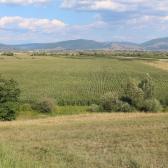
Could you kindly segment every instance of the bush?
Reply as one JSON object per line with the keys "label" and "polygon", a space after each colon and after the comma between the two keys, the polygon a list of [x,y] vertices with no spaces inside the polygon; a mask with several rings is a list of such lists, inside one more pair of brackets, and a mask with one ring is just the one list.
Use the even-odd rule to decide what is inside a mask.
{"label": "bush", "polygon": [[144,97],[145,99],[149,99],[154,98],[154,84],[151,77],[150,78],[149,74],[147,74],[146,78],[140,82],[139,87],[140,88],[142,89],[144,93]]}
{"label": "bush", "polygon": [[32,108],[30,104],[26,103],[21,105],[20,106],[19,110],[22,112],[27,111],[32,111]]}
{"label": "bush", "polygon": [[106,93],[106,94],[102,96],[100,104],[103,110],[104,111],[111,112],[112,111],[116,111],[116,105],[118,102],[119,101],[118,96],[116,93],[110,92],[108,93]]}
{"label": "bush", "polygon": [[9,121],[17,119],[16,118],[17,104],[12,102],[6,102],[8,103],[4,103],[0,105],[0,120],[5,121]]}
{"label": "bush", "polygon": [[14,53],[10,52],[5,52],[0,55],[4,56],[14,56]]}
{"label": "bush", "polygon": [[0,103],[9,102],[7,101],[12,102],[17,102],[20,95],[20,88],[19,90],[17,82],[12,79],[8,80],[4,79],[0,76]]}
{"label": "bush", "polygon": [[122,97],[122,101],[126,102],[132,106],[138,109],[140,109],[144,100],[144,93],[142,89],[138,87],[138,83],[137,85],[136,81],[132,80],[129,80],[124,89],[124,96]]}
{"label": "bush", "polygon": [[131,112],[136,111],[136,109],[126,102],[120,101],[119,100],[118,104],[116,104],[117,109],[118,107],[117,112]]}
{"label": "bush", "polygon": [[32,56],[45,56],[49,55],[45,52],[35,52],[30,55]]}
{"label": "bush", "polygon": [[148,99],[144,101],[144,104],[142,108],[142,111],[149,112],[158,112],[162,110],[162,107],[160,103],[157,99]]}
{"label": "bush", "polygon": [[131,106],[136,108],[137,110],[144,111],[151,111],[155,112],[160,110],[161,108],[160,102],[158,100],[154,99],[154,85],[151,77],[147,74],[147,77],[140,82],[139,84],[132,80],[128,81],[128,82],[124,90],[125,95],[120,99],[125,102],[126,102],[131,105]]}
{"label": "bush", "polygon": [[[103,111],[112,112],[131,112],[136,110],[132,107],[131,106],[131,105],[126,102],[124,102],[119,99],[117,94],[115,93],[110,92],[108,93],[107,93],[102,97],[101,102],[101,106]],[[99,108],[100,110],[100,107]]]}
{"label": "bush", "polygon": [[96,104],[92,104],[88,109],[87,111],[92,112],[97,112],[101,111],[100,106]]}
{"label": "bush", "polygon": [[161,103],[165,108],[168,107],[168,96],[163,99],[161,99]]}
{"label": "bush", "polygon": [[128,167],[129,168],[141,168],[141,167],[138,162],[134,161],[135,160],[130,160]]}
{"label": "bush", "polygon": [[8,80],[4,79],[0,76],[0,120],[4,120],[2,121],[8,120],[6,121],[14,120],[16,118],[17,104],[20,94],[20,88],[19,90],[17,82],[11,79],[12,80]]}
{"label": "bush", "polygon": [[[139,83],[134,80],[129,80],[124,88],[123,92],[124,91],[122,96],[120,98],[116,93],[110,92],[105,94],[101,99],[100,103],[100,107],[102,107],[103,111],[112,112],[131,112],[139,110],[139,111],[152,112],[157,112],[162,110],[162,107],[160,103],[157,99],[154,98],[154,85],[152,80],[148,74],[147,77]],[[163,102],[166,108],[166,106],[167,102],[165,98],[165,102]]]}
{"label": "bush", "polygon": [[55,105],[54,100],[50,98],[44,98],[42,99],[38,102],[36,107],[37,109],[38,110],[43,113],[50,113],[54,111]]}

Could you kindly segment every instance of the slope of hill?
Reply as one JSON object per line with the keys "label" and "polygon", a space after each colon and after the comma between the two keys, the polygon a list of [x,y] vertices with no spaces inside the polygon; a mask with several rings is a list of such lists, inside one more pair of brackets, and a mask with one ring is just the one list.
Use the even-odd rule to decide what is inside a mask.
{"label": "slope of hill", "polygon": [[79,40],[72,40],[59,42],[53,43],[35,43],[16,45],[0,45],[0,50],[6,50],[4,49],[15,50],[41,50],[45,49],[58,50],[60,49],[65,50],[88,50],[105,49],[122,50],[131,50],[140,49],[140,48],[137,44],[133,43],[125,42],[99,42],[91,40],[77,39]]}
{"label": "slope of hill", "polygon": [[168,50],[168,38],[157,38],[159,39],[154,39],[146,42],[141,45],[143,47],[148,50],[153,50],[157,51],[166,50],[164,51]]}
{"label": "slope of hill", "polygon": [[143,47],[138,44],[129,42],[112,42],[111,45],[110,49],[111,48],[113,50],[143,50]]}
{"label": "slope of hill", "polygon": [[77,40],[72,40],[59,42],[53,43],[36,43],[20,45],[15,45],[14,48],[19,49],[27,50],[44,49],[55,49],[72,50],[81,50],[98,49],[102,49],[110,47],[108,43],[98,42],[91,40],[87,40],[79,39]]}
{"label": "slope of hill", "polygon": [[0,49],[5,49],[10,48],[9,45],[1,44],[0,45]]}

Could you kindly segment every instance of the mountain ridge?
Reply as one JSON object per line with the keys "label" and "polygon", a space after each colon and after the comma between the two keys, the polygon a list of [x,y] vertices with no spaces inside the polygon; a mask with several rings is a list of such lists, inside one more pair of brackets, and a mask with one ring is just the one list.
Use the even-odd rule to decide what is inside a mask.
{"label": "mountain ridge", "polygon": [[163,50],[168,50],[168,37],[162,37],[164,38],[159,38],[150,40],[141,44],[142,46],[149,50],[157,50],[155,51],[160,50],[158,51]]}
{"label": "mountain ridge", "polygon": [[168,37],[166,37],[164,38],[153,39],[140,44],[139,44],[131,42],[100,42],[92,40],[81,39],[71,40],[49,43],[33,43],[23,44],[9,45],[1,43],[0,44],[0,50],[101,50],[105,49],[118,50],[143,50],[160,51],[164,51],[162,50],[168,51]]}

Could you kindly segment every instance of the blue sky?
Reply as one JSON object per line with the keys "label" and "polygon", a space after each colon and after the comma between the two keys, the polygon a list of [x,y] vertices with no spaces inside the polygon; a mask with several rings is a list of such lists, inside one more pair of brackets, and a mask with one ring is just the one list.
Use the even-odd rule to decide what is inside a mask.
{"label": "blue sky", "polygon": [[91,39],[99,41],[127,41],[140,43],[155,38],[168,36],[168,0],[0,0],[0,43],[16,44],[19,43],[42,42],[53,42],[74,39]]}

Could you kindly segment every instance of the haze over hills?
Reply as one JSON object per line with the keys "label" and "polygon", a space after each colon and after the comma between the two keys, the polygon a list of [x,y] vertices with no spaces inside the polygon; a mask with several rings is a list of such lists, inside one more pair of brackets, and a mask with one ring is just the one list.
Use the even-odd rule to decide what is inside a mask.
{"label": "haze over hills", "polygon": [[92,40],[83,40],[85,39],[71,40],[53,43],[34,43],[26,44],[14,45],[10,45],[0,44],[0,48],[1,52],[3,50],[95,50],[99,49],[101,50],[105,49],[118,50],[143,50],[162,51],[168,51],[168,38],[158,38],[160,39],[156,39],[139,44],[128,42],[99,42]]}
{"label": "haze over hills", "polygon": [[164,38],[160,38],[151,40],[146,42],[140,45],[146,49],[151,50],[157,50],[155,51],[159,50],[157,51],[164,50],[168,50],[168,37]]}

